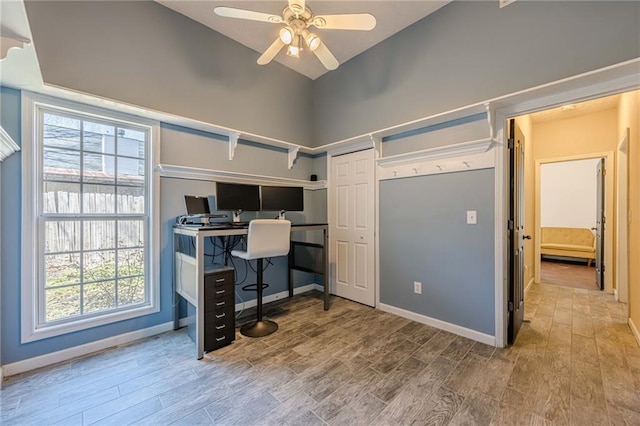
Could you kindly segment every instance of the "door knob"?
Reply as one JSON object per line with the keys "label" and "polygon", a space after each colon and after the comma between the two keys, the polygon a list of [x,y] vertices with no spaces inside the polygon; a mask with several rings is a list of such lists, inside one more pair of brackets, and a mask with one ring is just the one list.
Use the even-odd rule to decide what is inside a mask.
{"label": "door knob", "polygon": [[523,239],[531,240],[532,237],[529,235],[523,235]]}

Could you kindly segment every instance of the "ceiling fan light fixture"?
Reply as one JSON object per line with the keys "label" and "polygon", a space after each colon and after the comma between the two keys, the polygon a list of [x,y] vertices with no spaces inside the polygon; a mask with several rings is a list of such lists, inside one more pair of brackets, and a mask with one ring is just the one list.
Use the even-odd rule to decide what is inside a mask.
{"label": "ceiling fan light fixture", "polygon": [[311,51],[315,51],[319,46],[321,42],[320,38],[315,34],[310,32],[306,29],[303,33],[304,38],[306,43]]}
{"label": "ceiling fan light fixture", "polygon": [[287,49],[287,55],[295,58],[299,58],[300,56],[300,51],[301,49],[299,47],[291,45],[289,45]]}
{"label": "ceiling fan light fixture", "polygon": [[294,38],[294,34],[292,29],[288,27],[285,27],[280,30],[279,35],[280,38],[283,43],[288,44],[286,45],[291,44]]}

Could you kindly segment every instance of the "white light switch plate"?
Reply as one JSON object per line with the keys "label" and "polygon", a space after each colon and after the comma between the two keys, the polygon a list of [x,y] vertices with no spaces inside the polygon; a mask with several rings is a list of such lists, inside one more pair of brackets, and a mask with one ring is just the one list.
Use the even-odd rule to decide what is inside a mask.
{"label": "white light switch plate", "polygon": [[477,224],[477,211],[467,211],[467,224]]}

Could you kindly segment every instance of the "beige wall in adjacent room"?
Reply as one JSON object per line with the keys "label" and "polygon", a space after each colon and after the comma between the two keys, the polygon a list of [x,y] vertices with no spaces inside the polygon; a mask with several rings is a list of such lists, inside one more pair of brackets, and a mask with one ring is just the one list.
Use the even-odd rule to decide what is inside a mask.
{"label": "beige wall in adjacent room", "polygon": [[[593,154],[616,152],[618,140],[618,113],[617,108],[610,108],[605,110],[586,114],[570,118],[545,121],[533,122],[532,130],[535,140],[533,144],[533,163],[548,160],[585,158]],[[606,191],[605,208],[607,219],[607,225],[605,235],[605,263],[607,267],[605,277],[605,290],[613,292],[614,275],[615,219],[615,159],[612,155],[607,163],[608,172],[605,179]],[[535,237],[533,232],[532,248],[536,245]],[[534,174],[539,172],[534,165]],[[532,217],[535,221],[535,212]]]}
{"label": "beige wall in adjacent room", "polygon": [[628,204],[630,212],[629,235],[629,309],[630,321],[636,337],[640,345],[640,336],[638,332],[640,325],[640,167],[640,112],[640,91],[622,94],[618,108],[619,112],[618,121],[618,138],[622,138],[626,129],[630,128],[630,134],[628,147],[629,163],[629,185],[628,189],[629,197]]}

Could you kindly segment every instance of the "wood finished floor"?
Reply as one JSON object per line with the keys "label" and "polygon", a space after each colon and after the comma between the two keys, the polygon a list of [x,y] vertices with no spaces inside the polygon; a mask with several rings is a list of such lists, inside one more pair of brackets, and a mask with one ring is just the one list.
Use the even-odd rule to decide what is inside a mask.
{"label": "wood finished floor", "polygon": [[586,262],[581,264],[558,261],[546,260],[541,261],[540,278],[541,282],[548,284],[552,284],[594,290],[599,290],[596,281],[596,271],[594,266],[587,266]]}
{"label": "wood finished floor", "polygon": [[495,348],[336,297],[329,312],[323,312],[319,294],[310,294],[281,302],[270,314],[280,325],[278,332],[266,338],[252,339],[239,336],[236,343],[196,361],[194,346],[183,329],[44,369],[8,378],[0,393],[1,425],[37,424],[84,425],[92,424],[187,425],[205,424],[228,425],[394,425],[398,424],[557,425],[640,425],[640,351],[625,321],[625,307],[601,292],[537,284],[527,293],[526,319],[515,346],[503,350]]}

